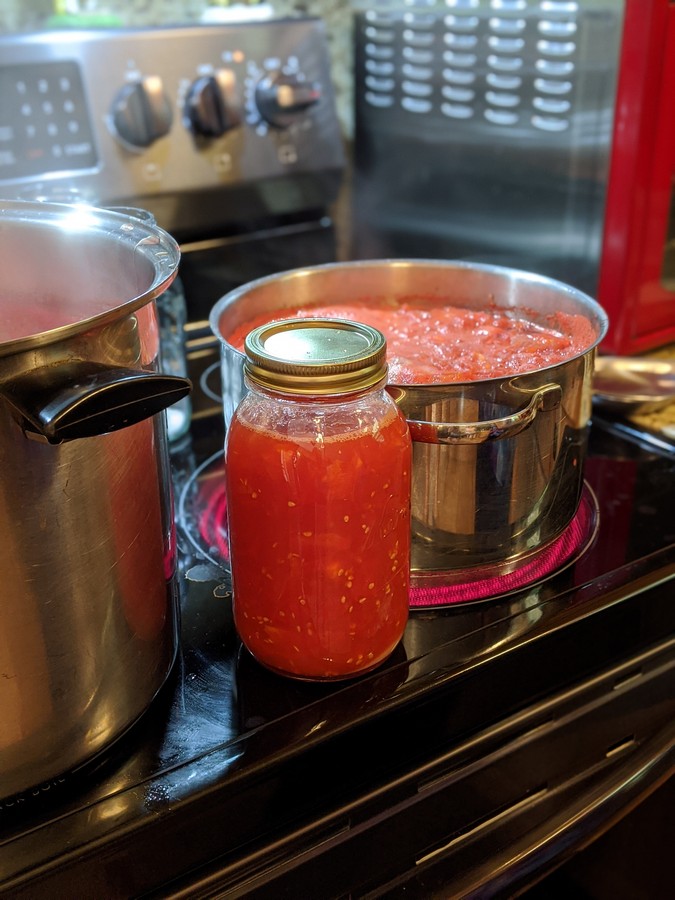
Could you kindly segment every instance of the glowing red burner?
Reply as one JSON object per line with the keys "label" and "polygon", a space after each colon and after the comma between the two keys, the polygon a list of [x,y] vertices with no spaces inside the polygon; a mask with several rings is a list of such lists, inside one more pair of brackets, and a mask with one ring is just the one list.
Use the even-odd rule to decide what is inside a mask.
{"label": "glowing red burner", "polygon": [[[514,570],[505,574],[473,573],[469,570],[465,573],[452,572],[452,584],[445,582],[442,572],[434,573],[428,580],[414,577],[410,593],[410,609],[428,609],[484,600],[507,594],[530,586],[556,574],[581,556],[591,543],[597,530],[598,511],[596,499],[589,487],[585,486],[577,512],[571,523],[557,540],[520,563]],[[181,498],[181,519],[192,539],[206,556],[219,565],[229,563],[229,550],[227,538],[227,513],[221,454],[209,460],[197,471],[185,489]],[[458,581],[458,574],[465,576]]]}
{"label": "glowing red burner", "polygon": [[[580,556],[589,546],[597,530],[597,504],[589,487],[585,486],[577,512],[572,521],[559,538],[526,560],[512,571],[505,574],[473,578],[468,571],[465,580],[451,584],[442,584],[442,573],[438,574],[438,583],[427,585],[413,585],[410,594],[410,604],[412,608],[431,608],[475,601],[503,595],[532,585],[560,571]],[[457,578],[454,572],[453,581]]]}
{"label": "glowing red burner", "polygon": [[211,552],[217,555],[217,561],[229,562],[229,550],[227,530],[227,510],[224,484],[220,478],[221,483],[211,483],[204,486],[210,489],[202,491],[201,501],[198,505],[201,509],[198,515],[197,524],[199,535]]}

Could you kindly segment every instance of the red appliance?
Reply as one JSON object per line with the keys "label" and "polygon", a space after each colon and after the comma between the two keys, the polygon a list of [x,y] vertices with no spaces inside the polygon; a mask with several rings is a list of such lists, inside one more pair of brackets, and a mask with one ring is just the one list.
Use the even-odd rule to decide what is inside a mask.
{"label": "red appliance", "polygon": [[669,0],[627,0],[613,135],[613,149],[610,169],[598,295],[599,300],[609,314],[611,326],[603,348],[609,351],[630,354],[675,341],[675,123],[673,119],[673,99],[675,95],[675,5]]}

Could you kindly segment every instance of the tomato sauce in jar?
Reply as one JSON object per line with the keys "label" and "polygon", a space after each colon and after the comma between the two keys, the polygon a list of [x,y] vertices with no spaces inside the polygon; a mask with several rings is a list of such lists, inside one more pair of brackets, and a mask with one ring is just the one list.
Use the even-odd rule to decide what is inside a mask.
{"label": "tomato sauce in jar", "polygon": [[[259,384],[260,360],[246,373],[249,392],[235,412],[226,438],[226,480],[235,626],[243,643],[258,661],[277,672],[299,678],[321,680],[348,678],[376,667],[391,654],[405,630],[409,606],[411,439],[405,419],[385,390],[386,365],[368,378],[378,378],[374,385],[359,381],[358,368],[350,373],[348,391],[335,372],[342,362],[333,360],[321,386],[321,354],[313,361],[314,371],[302,374],[303,364],[298,362],[288,384],[276,382],[274,374],[264,385]],[[332,353],[340,342],[339,337],[323,355]],[[309,393],[292,393],[304,384]],[[363,326],[346,322],[359,332]]]}

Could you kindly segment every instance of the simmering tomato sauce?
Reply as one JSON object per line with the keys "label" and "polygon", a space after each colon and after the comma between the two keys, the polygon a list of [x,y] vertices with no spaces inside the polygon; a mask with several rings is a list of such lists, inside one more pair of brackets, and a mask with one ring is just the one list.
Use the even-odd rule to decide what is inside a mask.
{"label": "simmering tomato sauce", "polygon": [[526,311],[512,311],[493,306],[478,310],[443,304],[436,299],[412,298],[388,302],[367,301],[352,303],[307,306],[300,309],[286,309],[262,314],[240,326],[228,336],[228,342],[241,351],[247,333],[253,328],[273,320],[292,317],[323,316],[342,318],[363,322],[380,330],[387,339],[390,384],[446,383],[481,380],[524,373],[559,364],[584,352],[594,343],[595,333],[591,322],[583,315],[555,312],[544,325],[529,318]]}
{"label": "simmering tomato sauce", "polygon": [[226,471],[235,624],[242,641],[259,661],[279,673],[320,680],[350,677],[375,667],[390,654],[402,636],[408,616],[409,588],[411,446],[407,423],[393,403],[382,417],[362,416],[362,425],[345,430],[341,413],[333,430],[325,428],[321,437],[298,434],[289,416],[288,427],[269,428],[250,417],[234,417],[227,436]]}

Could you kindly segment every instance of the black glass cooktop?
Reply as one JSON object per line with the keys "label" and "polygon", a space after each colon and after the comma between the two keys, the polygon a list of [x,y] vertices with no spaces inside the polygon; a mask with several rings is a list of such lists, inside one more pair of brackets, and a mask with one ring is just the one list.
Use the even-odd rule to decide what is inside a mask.
{"label": "black glass cooktop", "polygon": [[[413,610],[403,642],[381,669],[354,681],[329,686],[294,682],[266,672],[240,647],[232,623],[228,570],[217,537],[207,548],[196,532],[203,505],[192,502],[217,484],[217,467],[204,466],[202,479],[193,477],[200,465],[217,458],[222,436],[218,425],[204,421],[173,455],[181,573],[182,631],[180,652],[169,680],[144,718],[98,760],[17,797],[0,800],[0,895],[21,896],[170,896],[220,867],[240,884],[283,866],[281,860],[321,857],[320,846],[338,847],[361,836],[360,853],[366,853],[382,822],[395,823],[397,805],[415,802],[434,780],[435,766],[459,753],[464,764],[480,768],[488,750],[479,741],[496,741],[502,727],[564,693],[673,640],[675,624],[675,455],[638,446],[600,423],[593,426],[584,477],[597,502],[598,527],[580,555],[557,574],[510,594],[476,602]],[[421,839],[433,856],[436,837],[432,832]],[[472,794],[462,801],[470,819]],[[415,789],[403,788],[415,771]],[[268,896],[258,882],[255,895]],[[193,886],[185,896],[202,896]],[[525,795],[538,797],[536,784]]]}

